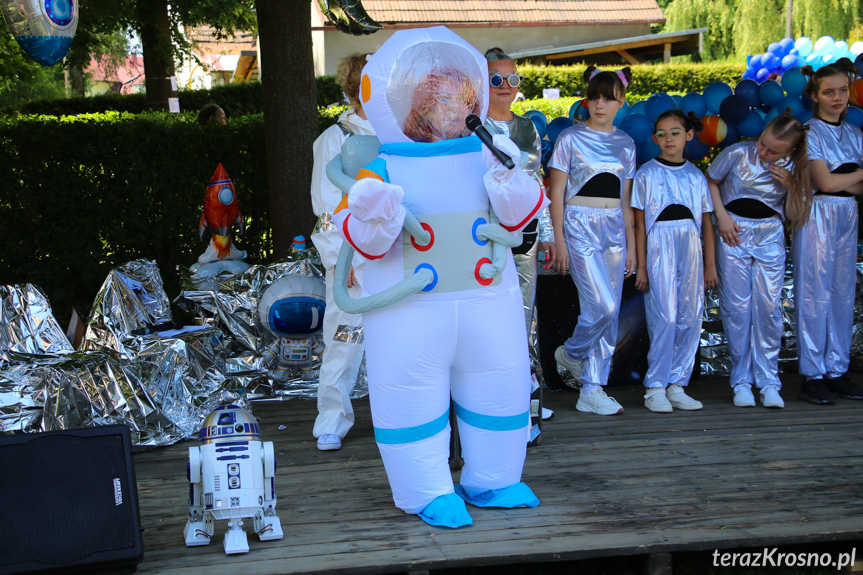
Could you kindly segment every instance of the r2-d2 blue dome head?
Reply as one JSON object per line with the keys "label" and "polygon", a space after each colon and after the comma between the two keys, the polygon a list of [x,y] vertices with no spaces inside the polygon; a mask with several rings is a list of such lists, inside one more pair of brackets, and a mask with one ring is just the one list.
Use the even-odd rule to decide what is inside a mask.
{"label": "r2-d2 blue dome head", "polygon": [[326,302],[325,297],[325,284],[320,278],[304,275],[287,275],[277,280],[264,291],[258,306],[258,315],[262,326],[278,337],[299,337],[313,335],[321,331]]}

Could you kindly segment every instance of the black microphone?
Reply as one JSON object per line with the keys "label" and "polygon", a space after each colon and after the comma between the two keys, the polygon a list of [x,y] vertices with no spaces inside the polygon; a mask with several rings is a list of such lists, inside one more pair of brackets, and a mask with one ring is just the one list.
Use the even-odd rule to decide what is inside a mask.
{"label": "black microphone", "polygon": [[509,169],[513,169],[515,165],[510,157],[494,146],[492,136],[482,124],[480,118],[472,114],[466,117],[466,127],[477,135],[483,143],[495,156],[501,163]]}

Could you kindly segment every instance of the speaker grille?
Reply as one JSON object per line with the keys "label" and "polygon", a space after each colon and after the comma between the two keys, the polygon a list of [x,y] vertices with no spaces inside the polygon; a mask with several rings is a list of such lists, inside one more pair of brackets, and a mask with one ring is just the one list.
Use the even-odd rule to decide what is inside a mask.
{"label": "speaker grille", "polygon": [[135,500],[130,490],[124,439],[120,434],[88,437],[48,434],[19,444],[8,445],[0,449],[0,496],[3,508],[0,517],[0,565],[36,562],[48,565],[63,565],[79,561],[97,553],[131,548],[136,545]]}

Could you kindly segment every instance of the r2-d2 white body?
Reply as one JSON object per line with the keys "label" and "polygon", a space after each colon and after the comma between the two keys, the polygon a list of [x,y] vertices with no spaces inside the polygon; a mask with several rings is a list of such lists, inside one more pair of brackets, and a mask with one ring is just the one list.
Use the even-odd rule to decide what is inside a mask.
{"label": "r2-d2 white body", "polygon": [[199,434],[200,446],[190,447],[188,469],[190,485],[189,517],[184,530],[186,546],[208,545],[213,534],[215,520],[228,520],[228,529],[224,541],[225,553],[244,553],[249,551],[247,536],[242,527],[244,518],[254,518],[254,530],[262,541],[282,539],[283,535],[280,519],[276,513],[276,498],[274,484],[276,465],[273,442],[261,442],[259,425],[251,413],[235,405],[218,407],[209,414]]}

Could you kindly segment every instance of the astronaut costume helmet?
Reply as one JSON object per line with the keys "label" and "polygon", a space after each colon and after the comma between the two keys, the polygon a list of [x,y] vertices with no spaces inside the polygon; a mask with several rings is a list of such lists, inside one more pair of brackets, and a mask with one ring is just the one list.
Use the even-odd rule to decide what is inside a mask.
{"label": "astronaut costume helmet", "polygon": [[[396,33],[374,54],[363,70],[359,95],[364,109],[382,144],[438,141],[458,138],[470,135],[465,126],[466,114],[475,114],[484,122],[488,107],[488,69],[485,57],[466,43],[461,37],[443,26],[419,30],[410,30],[409,34]],[[453,97],[453,90],[459,91],[459,97]]]}

